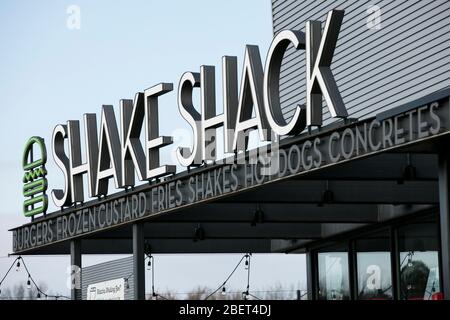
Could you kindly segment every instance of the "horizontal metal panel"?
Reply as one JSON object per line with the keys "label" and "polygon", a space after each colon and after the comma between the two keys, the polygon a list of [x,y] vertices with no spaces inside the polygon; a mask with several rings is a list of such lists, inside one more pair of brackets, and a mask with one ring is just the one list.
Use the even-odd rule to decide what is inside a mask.
{"label": "horizontal metal panel", "polygon": [[[345,10],[345,15],[340,32],[339,41],[337,44],[337,49],[342,44],[359,37],[376,36],[376,33],[361,33],[361,28],[367,29],[367,10],[368,6],[374,4],[370,1],[344,1],[343,3],[349,5],[345,6],[339,6],[337,1],[335,5],[328,3],[328,7],[318,11],[311,15],[309,14],[300,20],[296,17],[293,24],[282,26],[278,26],[279,30],[276,32],[286,29],[291,29],[305,31],[305,22],[311,20],[325,21],[329,11],[333,9],[340,9]],[[402,19],[405,15],[414,11],[421,10],[426,6],[423,1],[419,0],[391,0],[387,1],[383,1],[383,26],[390,25],[393,20],[395,24],[398,19]],[[292,54],[293,50],[285,56],[289,59],[289,54]],[[431,10],[429,6],[427,11]]]}
{"label": "horizontal metal panel", "polygon": [[[385,83],[388,78],[391,83],[399,84],[404,83],[406,77],[408,77],[408,81],[415,81],[415,79],[409,79],[409,76],[414,76],[417,74],[417,70],[424,69],[428,69],[428,77],[432,75],[436,76],[442,74],[449,74],[449,68],[442,68],[442,65],[446,62],[450,61],[450,53],[446,49],[441,49],[428,59],[418,61],[411,64],[397,64],[387,68],[382,68],[383,72],[373,72],[372,76],[365,75],[360,77],[361,78],[360,82],[356,85],[349,81],[344,85],[339,85],[339,87],[341,94],[345,99],[346,104],[351,105],[354,100],[358,98],[368,99],[375,94]],[[281,97],[281,102],[286,104],[304,102],[305,100],[306,90],[304,88],[294,88],[292,92],[288,92]],[[358,96],[361,90],[365,90],[369,93],[363,97]],[[450,41],[446,43],[450,45]]]}
{"label": "horizontal metal panel", "polygon": [[[402,35],[405,39],[408,37],[414,37],[414,41],[407,42],[406,45],[415,45],[420,44],[420,48],[415,47],[417,51],[424,47],[429,47],[428,43],[430,35],[433,35],[432,40],[436,39],[435,35],[443,28],[448,28],[448,23],[446,22],[449,17],[449,12],[443,12],[439,7],[434,10],[429,12],[422,18],[431,19],[437,19],[438,23],[430,23],[426,21],[416,22],[412,21],[404,26],[392,32],[388,28],[387,32],[390,32],[389,37],[384,38],[380,36],[371,38],[370,44],[360,46],[358,43],[345,43],[352,46],[352,55],[346,55],[340,59],[339,56],[340,51],[337,47],[334,59],[333,70],[338,81],[343,77],[352,74],[348,67],[360,67],[362,65],[368,68],[374,66],[369,66],[370,64],[378,61],[388,56],[398,56],[410,50],[403,45],[406,43],[399,43],[396,35]],[[295,53],[294,58],[291,60],[285,56],[283,68],[286,69],[300,65],[304,66],[304,53],[291,50]],[[285,88],[286,79],[282,76],[280,82],[280,88]],[[293,78],[292,74],[285,75],[289,80]],[[441,35],[437,39],[443,40]],[[385,50],[389,47],[389,51]]]}
{"label": "horizontal metal panel", "polygon": [[[450,8],[449,1],[440,0],[434,1],[405,0],[363,1],[307,1],[272,1],[274,34],[284,29],[304,30],[306,20],[319,20],[324,22],[329,11],[333,9],[342,9],[346,11],[333,61],[332,70],[344,101],[351,117],[364,118],[397,106],[450,86],[450,27],[448,23],[450,19]],[[289,48],[284,57],[280,82],[280,100],[286,119],[291,118],[295,105],[306,103],[306,83],[305,52]],[[366,27],[369,5],[378,5],[381,9],[381,29],[373,30]],[[324,102],[324,116],[325,124],[332,122]]]}
{"label": "horizontal metal panel", "polygon": [[[416,51],[429,46],[427,41],[439,39],[442,43],[442,35],[438,34],[441,28],[445,28],[449,25],[445,22],[449,17],[449,12],[443,12],[439,7],[422,16],[425,19],[437,19],[438,23],[430,23],[425,20],[419,21],[412,21],[401,28],[391,32],[390,28],[385,31],[390,33],[384,39],[381,35],[377,37],[372,37],[370,43],[361,45],[357,42],[351,43],[346,43],[346,45],[352,46],[352,55],[346,55],[340,58],[341,50],[337,48],[334,58],[333,71],[335,72],[337,80],[342,80],[342,78],[353,73],[349,69],[363,66],[369,68],[369,64],[375,63],[387,57],[398,56],[406,52],[410,52],[410,48],[404,47],[405,43],[398,43],[398,39],[397,35],[401,35],[405,38],[410,37],[414,37],[414,41],[407,41],[406,46],[414,46]],[[292,67],[304,66],[304,51],[297,52],[292,49],[288,51],[293,53],[290,57],[288,53],[284,57],[283,69],[288,69]],[[280,88],[284,88],[288,81],[294,78],[294,75],[289,73],[280,78]],[[432,37],[430,40],[430,33]],[[397,47],[390,47],[393,45]]]}
{"label": "horizontal metal panel", "polygon": [[[302,12],[297,11],[292,9],[286,14],[284,19],[276,19],[274,22],[274,26],[280,31],[284,29],[304,29],[304,22],[310,20],[323,20],[326,18],[327,14],[330,9],[346,9],[347,15],[344,19],[347,23],[342,30],[345,34],[347,28],[351,27],[350,20],[354,18],[354,12],[358,12],[362,7],[365,12],[365,7],[371,2],[367,0],[363,1],[338,0],[333,2],[332,6],[330,1],[325,1],[319,5],[313,5],[309,7],[305,7]],[[298,20],[298,16],[304,15],[304,20]],[[397,3],[402,2],[398,0],[389,0],[388,2],[394,1]]]}

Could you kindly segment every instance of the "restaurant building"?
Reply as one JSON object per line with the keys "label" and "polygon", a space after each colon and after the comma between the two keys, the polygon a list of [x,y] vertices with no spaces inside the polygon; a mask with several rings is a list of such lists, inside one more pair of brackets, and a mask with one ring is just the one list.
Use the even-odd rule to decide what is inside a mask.
{"label": "restaurant building", "polygon": [[[61,203],[61,210],[49,214],[33,207],[36,202],[28,202],[25,211],[33,217],[31,222],[13,229],[13,255],[71,254],[72,265],[81,266],[82,254],[133,254],[133,287],[135,300],[145,297],[144,260],[146,254],[173,253],[272,253],[307,254],[308,299],[321,300],[400,300],[450,300],[450,59],[450,2],[445,0],[427,1],[352,1],[272,0],[274,42],[269,50],[263,72],[264,58],[258,62],[259,50],[254,46],[247,46],[242,77],[238,91],[236,61],[231,57],[223,57],[224,119],[215,114],[213,81],[215,70],[203,65],[198,73],[184,73],[178,86],[178,102],[182,116],[189,121],[185,112],[192,103],[192,90],[201,90],[202,114],[192,115],[194,135],[201,131],[197,146],[204,146],[205,136],[219,126],[237,131],[241,128],[259,130],[269,128],[277,133],[278,141],[254,150],[240,149],[240,135],[224,139],[235,154],[223,159],[212,158],[199,151],[201,162],[194,164],[197,153],[191,147],[191,157],[181,149],[179,159],[189,168],[177,174],[170,165],[160,166],[155,160],[155,139],[163,146],[170,144],[168,137],[158,137],[158,124],[148,120],[150,147],[145,164],[148,183],[136,185],[125,172],[119,178],[113,172],[121,166],[122,172],[139,171],[139,153],[134,145],[122,143],[122,163],[114,158],[116,136],[110,110],[104,108],[100,125],[100,145],[87,151],[89,160],[98,164],[98,175],[94,177],[89,163],[83,167],[79,147],[80,125],[73,122],[55,127],[52,154],[65,173],[67,185],[51,195]],[[139,137],[143,120],[139,116],[140,97],[138,93],[134,102],[121,103],[121,120],[126,119],[121,136]],[[161,84],[142,93],[150,118],[157,105],[154,99],[173,89],[171,84]],[[77,193],[84,176],[94,200],[85,201]],[[122,191],[109,195],[102,179],[113,177]],[[35,170],[42,162],[33,167],[26,150],[24,157],[24,170]],[[60,147],[69,138],[71,156],[63,157]],[[98,141],[97,130],[86,130],[89,142]],[[71,292],[74,299],[87,294],[75,287]],[[85,126],[96,119],[86,115]],[[252,105],[260,122],[253,120]]]}

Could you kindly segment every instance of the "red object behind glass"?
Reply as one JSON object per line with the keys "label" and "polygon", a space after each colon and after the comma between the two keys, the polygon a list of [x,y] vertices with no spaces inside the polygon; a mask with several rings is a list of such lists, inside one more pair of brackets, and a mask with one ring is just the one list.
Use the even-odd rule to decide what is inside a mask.
{"label": "red object behind glass", "polygon": [[431,300],[444,300],[443,293],[441,292],[436,292],[438,293],[434,293],[431,297]]}

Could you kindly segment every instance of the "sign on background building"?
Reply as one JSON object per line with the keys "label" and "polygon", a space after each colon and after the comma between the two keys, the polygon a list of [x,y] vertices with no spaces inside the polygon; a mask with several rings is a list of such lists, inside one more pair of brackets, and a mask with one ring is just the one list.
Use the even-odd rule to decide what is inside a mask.
{"label": "sign on background building", "polygon": [[125,279],[121,278],[122,279],[116,279],[88,285],[87,290],[87,300],[124,300],[125,294]]}
{"label": "sign on background building", "polygon": [[81,275],[81,299],[86,300],[132,300],[134,287],[132,257],[128,256],[129,257],[114,260],[82,268]]}

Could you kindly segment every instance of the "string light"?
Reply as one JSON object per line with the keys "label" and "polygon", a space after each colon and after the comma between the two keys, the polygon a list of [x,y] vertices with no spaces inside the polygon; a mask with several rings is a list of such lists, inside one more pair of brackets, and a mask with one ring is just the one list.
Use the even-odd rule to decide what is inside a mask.
{"label": "string light", "polygon": [[[154,280],[154,276],[155,268],[154,257],[150,254],[146,254],[145,259],[149,259],[148,263],[147,261],[147,265],[152,271],[151,283],[152,289],[152,291],[151,296],[153,301],[153,299],[157,300],[158,297],[164,299],[164,300],[168,300],[168,299],[155,292],[154,285],[155,281]],[[124,278],[125,284],[125,289],[130,289],[129,282],[129,278],[131,278],[132,277],[134,273],[131,273],[128,277]]]}
{"label": "string light", "polygon": [[245,268],[247,271],[247,285],[246,290],[243,294],[243,299],[246,300],[248,299],[250,287],[250,265],[251,253],[247,253],[249,254],[246,254]]}
{"label": "string light", "polygon": [[[251,297],[258,300],[262,300],[250,293],[249,288],[250,273],[251,259],[251,253],[247,253],[241,258],[236,266],[228,277],[220,287],[205,298],[205,301],[214,294],[221,289],[221,294],[225,296],[229,293],[226,288],[226,284],[231,277],[235,272],[244,259],[245,270],[248,270],[247,279],[247,291],[241,292],[242,296],[242,299],[247,300]],[[53,296],[45,293],[39,288],[29,272],[23,258],[20,256],[13,261],[11,266],[8,271],[5,275],[0,282],[0,296],[2,292],[1,288],[2,284],[6,277],[16,263],[16,268],[21,268],[20,260],[22,260],[22,263],[28,275],[27,284],[27,289],[31,289],[31,284],[33,283],[37,290],[36,298],[40,300],[43,296],[47,300],[51,298],[59,299],[57,298],[63,298],[70,299],[69,297],[58,295]],[[165,300],[168,299],[156,293],[154,289],[154,257],[148,254],[146,258],[149,258],[147,265],[150,269],[153,265],[152,272],[152,297],[155,298],[159,297]],[[134,274],[132,274],[124,279],[126,289],[130,289],[129,278]],[[281,292],[282,291],[253,291],[256,292]],[[409,256],[410,258],[414,253],[410,251]],[[337,293],[333,292],[334,299]],[[283,290],[285,291],[292,291],[294,290]],[[229,292],[232,293],[240,293],[238,292]],[[182,293],[174,293],[176,295]]]}
{"label": "string light", "polygon": [[[248,253],[241,257],[241,258],[233,270],[222,284],[222,285],[208,295],[205,299],[206,300],[207,300],[217,292],[221,289],[222,289],[222,295],[226,295],[226,285],[229,280],[241,264],[244,259],[245,259],[245,263],[244,264],[247,271],[247,286],[246,291],[242,293],[242,296],[246,298],[249,296],[251,296],[249,292],[250,271],[250,265],[251,253]],[[255,298],[260,300],[259,298],[255,297]]]}
{"label": "string light", "polygon": [[157,297],[164,299],[164,300],[168,300],[166,297],[162,296],[155,291],[155,266],[154,257],[150,254],[148,254],[147,257],[149,260],[148,262],[148,266],[151,267],[151,285],[152,291],[151,295],[152,299],[156,300],[159,298]]}
{"label": "string light", "polygon": [[[53,297],[56,299],[61,298],[70,299],[70,298],[65,296],[59,295],[60,296],[56,295],[51,296],[44,293],[37,284],[31,275],[29,271],[25,262],[21,256],[18,256],[12,263],[10,267],[6,273],[0,281],[0,288],[6,278],[14,266],[15,264],[16,266],[16,271],[20,270],[21,265],[20,261],[22,261],[23,266],[28,275],[27,282],[27,289],[31,289],[31,287],[32,283],[35,287],[37,291],[37,293],[36,297],[39,299],[43,294],[46,298],[49,297]],[[1,295],[1,291],[0,289],[0,293]]]}

